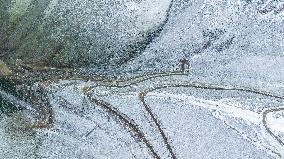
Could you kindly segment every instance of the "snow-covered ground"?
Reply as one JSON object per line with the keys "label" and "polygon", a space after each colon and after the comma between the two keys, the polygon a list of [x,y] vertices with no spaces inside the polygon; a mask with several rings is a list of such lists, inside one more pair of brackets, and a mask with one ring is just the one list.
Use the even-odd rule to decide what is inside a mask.
{"label": "snow-covered ground", "polygon": [[[279,107],[283,106],[281,102],[274,99],[257,95],[235,91],[224,91],[202,90],[191,88],[170,88],[149,92],[146,97],[146,103],[150,106],[161,125],[175,153],[178,158],[225,158],[229,155],[233,158],[281,158],[284,154],[282,146],[266,132],[262,122],[262,112],[263,108]],[[0,128],[1,138],[0,157],[11,158],[34,158],[35,156],[49,158],[152,158],[147,148],[143,142],[139,141],[125,124],[99,106],[89,101],[82,93],[82,87],[95,84],[91,82],[73,84],[69,86],[61,87],[67,82],[61,82],[50,87],[52,94],[51,98],[55,122],[53,130],[37,130],[31,128],[32,118],[25,112],[3,117]],[[92,90],[94,97],[105,101],[134,121],[143,132],[158,154],[163,158],[170,158],[162,138],[155,124],[143,106],[138,96],[141,91],[159,85],[185,83],[197,83],[192,81],[192,76],[176,76],[155,78],[126,88],[96,87]],[[268,114],[267,120],[269,128],[283,139],[283,117],[281,113]]]}
{"label": "snow-covered ground", "polygon": [[[283,45],[284,41],[282,2],[269,0],[265,1],[254,0],[250,1],[238,0],[192,0],[175,1],[169,20],[161,34],[141,55],[125,65],[122,71],[164,71],[173,69],[179,59],[184,56],[190,59],[191,67],[191,76],[157,77],[125,88],[95,87],[92,91],[94,97],[107,102],[130,119],[135,122],[161,158],[169,158],[169,152],[155,124],[143,106],[139,98],[140,92],[158,85],[187,83],[213,85],[232,87],[240,86],[280,96],[284,95]],[[169,141],[172,148],[178,158],[249,158],[257,159],[262,158],[284,158],[284,147],[268,133],[263,124],[263,111],[272,108],[284,107],[282,100],[246,92],[219,90],[209,90],[189,88],[174,88],[170,87],[148,93],[145,98],[147,103],[153,111]],[[82,93],[82,87],[97,84],[90,82],[79,82],[66,87],[59,87],[66,83],[62,82],[50,87],[52,93],[50,97],[53,107],[55,121],[53,130],[40,130],[32,129],[31,125],[35,121],[28,111],[1,117],[0,124],[0,158],[124,158],[152,158],[147,146],[136,137],[124,123],[95,103],[91,103]],[[283,143],[284,139],[284,126],[283,111],[267,113],[267,126]],[[128,7],[135,9],[130,3]]]}
{"label": "snow-covered ground", "polygon": [[[224,126],[231,130],[223,132],[219,132],[219,135],[227,135],[228,131],[235,130],[235,133],[252,144],[256,146],[256,149],[261,149],[268,152],[269,154],[274,155],[273,152],[280,152],[283,156],[283,146],[276,142],[268,133],[264,131],[262,120],[262,112],[258,113],[247,109],[245,105],[240,104],[233,99],[209,100],[207,99],[197,98],[193,96],[189,96],[182,94],[160,93],[150,93],[150,100],[156,111],[161,117],[163,122],[170,127],[176,121],[182,121],[186,120],[187,121],[184,125],[178,126],[182,129],[186,129],[190,132],[191,128],[186,126],[186,125],[192,117],[188,117],[195,113],[192,109],[204,110],[209,110],[209,112],[203,114],[199,114],[199,117],[203,115],[208,115],[209,114],[222,121]],[[271,118],[269,121],[270,128],[275,131],[279,133],[284,133],[280,125],[284,123],[279,119],[275,121],[275,118]],[[210,122],[205,118],[204,123],[200,122],[206,126],[213,126],[218,123],[211,124],[213,123],[205,124],[205,123]],[[220,154],[225,156],[229,155],[226,154],[227,150],[223,147],[217,151],[226,151]],[[176,128],[171,128],[173,137],[177,135],[172,132],[177,132]],[[167,116],[163,117],[163,114],[172,114],[176,117],[171,117]],[[260,158],[254,155],[251,149],[248,153],[256,158]],[[170,102],[163,102],[165,98],[170,98]],[[160,109],[156,103],[164,103]],[[169,124],[164,120],[169,120],[173,123]],[[183,140],[184,136],[176,140]],[[249,158],[248,156],[244,156],[241,158]],[[199,123],[194,122],[193,124],[199,125]],[[232,144],[233,147],[239,144]],[[212,138],[213,141],[217,141],[213,137]],[[204,153],[200,154],[209,155]],[[180,112],[183,115],[179,115]],[[180,124],[179,122],[175,124]],[[229,146],[227,143],[225,145]],[[159,99],[157,102],[157,98]],[[242,153],[246,153],[245,151]],[[191,107],[193,108],[186,108]],[[207,140],[211,141],[210,139]],[[218,145],[221,146],[222,144]]]}
{"label": "snow-covered ground", "polygon": [[[125,66],[124,70],[136,70],[147,71],[151,70],[162,71],[173,69],[181,58],[185,57],[189,59],[192,69],[192,75],[196,78],[209,82],[217,82],[221,84],[250,86],[262,88],[265,87],[269,90],[278,91],[277,93],[283,93],[283,83],[284,75],[282,63],[283,63],[284,41],[283,19],[284,15],[284,11],[280,9],[284,5],[282,1],[263,0],[263,1],[254,0],[250,1],[240,0],[206,0],[202,1],[198,0],[188,1],[174,1],[174,7],[183,6],[187,6],[173,11],[168,22],[160,36],[138,57],[131,61]],[[265,9],[270,11],[263,12]]]}
{"label": "snow-covered ground", "polygon": [[284,118],[283,113],[284,111],[279,111],[281,112],[271,113],[269,114],[268,119],[269,127],[273,130],[274,130],[279,133],[283,135],[282,136],[284,135],[284,126],[283,128]]}
{"label": "snow-covered ground", "polygon": [[[223,158],[229,155],[235,158],[280,158],[283,154],[283,147],[264,129],[262,121],[262,110],[277,107],[284,107],[282,102],[273,98],[238,91],[220,90],[205,90],[190,88],[170,88],[149,92],[146,97],[146,101],[150,106],[160,122],[165,133],[168,137],[176,155],[180,158]],[[29,111],[14,114],[10,116],[4,116],[1,122],[1,139],[2,143],[1,152],[7,158],[15,158],[19,155],[29,159],[38,156],[50,158],[83,158],[87,156],[91,158],[113,158],[113,154],[117,158],[152,158],[144,144],[136,139],[126,126],[100,107],[88,101],[82,92],[84,86],[97,85],[93,82],[76,82],[66,86],[68,80],[53,85],[49,88],[52,93],[50,97],[53,107],[55,122],[53,130],[36,130],[31,128],[33,119]],[[137,123],[157,152],[163,158],[169,158],[169,153],[166,149],[160,134],[155,125],[144,108],[138,96],[141,91],[161,85],[165,85],[190,83],[203,86],[203,82],[195,80],[192,76],[178,75],[174,75],[167,77],[158,77],[123,88],[113,88],[102,86],[95,87],[92,91],[94,97],[105,101]],[[270,129],[283,140],[283,112],[268,114],[267,121]],[[237,86],[222,86],[228,88]]]}

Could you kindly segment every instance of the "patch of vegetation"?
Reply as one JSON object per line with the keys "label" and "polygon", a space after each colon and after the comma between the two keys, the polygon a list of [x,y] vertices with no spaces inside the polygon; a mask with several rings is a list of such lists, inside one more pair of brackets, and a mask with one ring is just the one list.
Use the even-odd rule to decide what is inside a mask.
{"label": "patch of vegetation", "polygon": [[[0,79],[0,86],[1,90],[2,90],[14,96],[15,96],[19,95],[17,94],[16,85],[20,84],[20,82],[19,81],[15,81],[8,78],[3,77],[1,78]],[[0,96],[0,113],[5,113],[5,114],[14,112],[19,110],[19,108],[15,105],[6,99]]]}
{"label": "patch of vegetation", "polygon": [[6,114],[13,113],[20,110],[17,106],[10,102],[0,96],[0,114]]}
{"label": "patch of vegetation", "polygon": [[66,46],[63,44],[62,43],[50,42],[50,49],[48,49],[52,52],[48,53],[47,62],[49,65],[59,67],[67,67],[69,65],[68,56],[68,51],[67,46]]}
{"label": "patch of vegetation", "polygon": [[14,29],[19,22],[20,22],[22,18],[20,17],[22,16],[16,13],[14,15],[13,13],[10,17],[10,23],[11,29]]}

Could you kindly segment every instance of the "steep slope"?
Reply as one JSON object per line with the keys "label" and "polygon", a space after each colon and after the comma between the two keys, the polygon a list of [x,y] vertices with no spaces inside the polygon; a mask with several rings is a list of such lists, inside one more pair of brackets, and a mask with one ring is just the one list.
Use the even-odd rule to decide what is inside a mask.
{"label": "steep slope", "polygon": [[157,0],[153,1],[145,0],[141,1],[131,0],[124,1],[116,0],[98,0],[94,1],[82,0],[73,0],[68,2],[61,0],[49,0],[45,1],[31,0],[1,0],[1,6],[0,11],[1,15],[0,44],[1,59],[7,62],[14,63],[16,59],[20,59],[27,63],[32,63],[36,61],[43,61],[48,65],[85,67],[90,65],[96,68],[99,68],[111,65],[117,66],[131,59],[144,50],[146,45],[154,38],[161,28],[166,20],[167,15],[171,2],[170,0],[162,1]]}
{"label": "steep slope", "polygon": [[181,58],[185,57],[191,60],[192,73],[194,77],[205,78],[212,80],[217,79],[217,81],[224,80],[228,82],[241,78],[244,81],[250,82],[254,79],[258,79],[261,81],[268,80],[281,83],[284,77],[283,66],[280,64],[283,63],[284,41],[283,19],[284,15],[283,7],[284,5],[282,1],[257,1],[231,0],[227,1],[217,0],[206,0],[202,1],[197,1],[187,2],[189,5],[181,11],[175,14],[172,14],[160,37],[155,40],[145,51],[141,56],[124,66],[124,71],[149,71],[154,70],[158,71],[165,70],[172,70]]}

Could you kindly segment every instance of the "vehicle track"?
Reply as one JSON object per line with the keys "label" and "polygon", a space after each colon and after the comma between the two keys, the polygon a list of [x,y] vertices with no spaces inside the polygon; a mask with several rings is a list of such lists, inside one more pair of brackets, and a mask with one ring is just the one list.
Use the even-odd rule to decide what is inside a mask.
{"label": "vehicle track", "polygon": [[144,143],[149,150],[154,159],[159,159],[161,158],[155,151],[153,146],[146,137],[144,133],[140,129],[138,125],[139,124],[137,124],[125,114],[121,112],[117,109],[113,107],[108,103],[104,101],[100,100],[97,99],[92,96],[92,94],[88,93],[90,94],[86,94],[87,98],[92,102],[106,110],[106,112],[108,112],[116,117],[126,125],[137,137],[140,141]]}
{"label": "vehicle track", "polygon": [[175,159],[177,158],[169,142],[168,143],[168,139],[165,134],[159,123],[158,119],[155,116],[150,107],[146,104],[145,99],[145,97],[147,93],[141,92],[139,95],[139,97],[146,111],[147,111],[154,122],[160,133],[166,146],[166,147],[168,150],[172,158]]}
{"label": "vehicle track", "polygon": [[[284,97],[278,96],[264,92],[247,88],[238,87],[234,87],[229,88],[199,83],[192,83],[190,84],[171,84],[159,86],[145,90],[139,94],[140,101],[141,101],[145,109],[151,117],[159,131],[168,150],[171,155],[171,157],[175,159],[176,157],[166,135],[161,127],[160,123],[152,111],[150,107],[146,104],[145,99],[148,93],[157,90],[165,88],[174,87],[181,87],[196,88],[210,90],[227,90],[236,91],[247,92],[283,100]],[[96,87],[101,86],[109,87],[122,88],[134,85],[150,79],[154,79],[160,77],[172,76],[177,75],[189,75],[184,73],[176,72],[163,72],[159,73],[151,73],[139,75],[123,79],[113,79],[102,77],[98,78],[94,77],[90,78],[86,76],[77,75],[77,77],[68,76],[62,78],[62,76],[58,77],[49,77],[51,78],[46,80],[50,81],[71,80],[81,80],[97,82],[102,82],[97,85],[89,87],[89,90]],[[125,123],[131,130],[135,132],[138,137],[148,148],[154,158],[161,158],[155,151],[153,147],[146,138],[142,131],[140,130],[138,126],[133,120],[128,118],[126,115],[114,108],[108,103],[101,100],[98,100],[92,97],[88,93],[88,99],[103,108],[107,111],[114,115],[119,119]],[[265,110],[263,113],[263,120],[262,118],[263,125],[268,133],[280,144],[284,147],[283,141],[276,135],[271,131],[267,125],[267,114],[273,112],[282,111],[284,108],[272,108],[274,109]]]}
{"label": "vehicle track", "polygon": [[[204,84],[197,83],[195,84],[170,84],[159,86],[140,92],[139,97],[145,109],[151,117],[159,131],[167,148],[170,153],[172,158],[174,159],[177,157],[176,156],[169,142],[167,137],[164,132],[159,121],[155,116],[149,105],[145,102],[145,97],[146,97],[148,93],[165,88],[182,87],[189,88],[193,88],[211,90],[222,90],[247,92],[274,98],[283,100],[284,98],[284,97],[274,95],[264,92],[262,92],[245,88],[236,88],[238,87],[232,88],[228,88],[217,86],[204,85]],[[263,114],[263,124],[268,133],[274,138],[275,138],[277,142],[283,146],[283,141],[270,130],[267,125],[266,119],[266,115],[270,112],[274,112],[282,110],[284,110],[284,108],[275,108],[277,109],[272,109],[266,110]]]}
{"label": "vehicle track", "polygon": [[[144,76],[139,75],[138,77],[133,77],[122,80],[111,80],[111,83],[108,83],[103,81],[104,83],[93,86],[90,86],[89,89],[91,89],[95,87],[101,86],[110,87],[118,88],[122,88],[134,85],[134,84],[138,84],[147,80],[148,80],[160,77],[165,77],[177,75],[188,75],[188,74],[177,72],[164,72],[162,73],[152,74],[148,74]],[[142,78],[145,77],[147,78]]]}
{"label": "vehicle track", "polygon": [[[98,85],[94,86],[95,87],[101,86],[112,87],[116,87],[121,88],[133,85],[153,78],[169,76],[176,75],[186,75],[186,74],[175,72],[164,72],[160,73],[152,73],[141,75],[136,76],[120,80],[114,80],[118,82],[120,82],[115,85],[111,84],[113,80],[101,78],[97,79],[98,78],[92,78],[88,79],[88,77],[83,76],[74,77],[70,76],[50,77],[45,81],[43,80],[39,80],[36,78],[29,77],[28,79],[30,83],[41,82],[45,82],[49,81],[56,82],[62,80],[84,80],[96,82],[103,82]],[[88,99],[98,105],[105,109],[108,112],[119,119],[120,120],[131,129],[141,142],[143,142],[149,150],[149,151],[153,157],[153,158],[160,159],[161,157],[157,154],[152,145],[141,130],[140,130],[138,125],[134,121],[118,110],[112,107],[111,106],[110,104],[105,102],[101,100],[98,100],[90,96],[90,94],[87,94]],[[18,76],[16,76],[18,80],[24,77]],[[22,79],[25,80],[27,79]]]}
{"label": "vehicle track", "polygon": [[270,130],[267,124],[267,114],[274,112],[283,111],[284,111],[284,108],[272,108],[274,109],[269,109],[264,111],[263,114],[263,116],[262,121],[264,126],[266,130],[276,141],[283,146],[284,146],[284,142],[276,135]]}
{"label": "vehicle track", "polygon": [[[95,126],[96,124],[95,128],[94,128],[88,132],[83,136],[80,136],[86,138],[89,136],[95,131],[96,127],[103,131],[110,136],[114,136],[111,138],[114,139],[116,135],[116,134],[111,133],[106,129],[108,128],[103,128],[103,127],[98,124],[100,123],[98,123],[92,119],[92,117],[87,114],[86,111],[80,110],[79,109],[75,110],[69,107],[70,106],[76,107],[76,105],[67,101],[64,97],[60,96],[57,96],[55,97],[59,99],[59,104],[61,109],[69,113],[77,115],[77,116],[85,119],[91,121]],[[115,118],[116,117],[115,114],[109,113],[110,115],[111,116]],[[122,116],[125,116],[122,112],[118,112],[119,114],[123,114]],[[121,141],[125,143],[125,145],[128,144],[127,142],[123,141]],[[79,140],[81,139],[77,137],[76,137],[75,138]],[[66,135],[69,135],[65,133],[63,133]],[[127,117],[128,119],[130,118],[128,117]],[[142,142],[144,141],[139,141]]]}

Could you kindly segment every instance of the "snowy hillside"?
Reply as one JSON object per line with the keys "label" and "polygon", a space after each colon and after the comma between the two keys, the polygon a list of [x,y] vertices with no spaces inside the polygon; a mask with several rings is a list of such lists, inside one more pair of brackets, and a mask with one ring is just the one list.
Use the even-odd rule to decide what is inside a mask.
{"label": "snowy hillside", "polygon": [[227,1],[217,0],[208,0],[202,1],[197,0],[183,3],[189,3],[188,7],[182,9],[177,12],[173,11],[168,23],[162,33],[146,50],[143,54],[125,66],[126,70],[171,70],[178,62],[183,57],[190,59],[194,75],[201,77],[220,80],[234,83],[237,79],[237,82],[252,82],[258,80],[262,82],[267,81],[274,85],[283,84],[284,75],[282,63],[283,63],[284,41],[284,31],[282,26],[284,25],[284,9],[283,11],[284,2],[280,1],[259,1],[231,0]]}
{"label": "snowy hillside", "polygon": [[14,59],[20,59],[27,63],[32,63],[36,61],[44,61],[46,64],[56,66],[88,67],[102,68],[109,65],[116,67],[120,64],[139,54],[151,40],[155,34],[158,34],[160,27],[165,23],[168,13],[170,5],[170,0],[166,0],[162,1],[158,0],[97,0],[93,1],[83,0],[74,0],[70,1],[60,0],[48,0],[44,1],[28,0],[0,0],[0,15],[1,13],[0,43],[1,59],[11,64],[15,63]]}
{"label": "snowy hillside", "polygon": [[[83,40],[100,37],[97,42],[98,48],[90,45],[81,48],[94,59],[106,60],[113,65],[101,69],[96,67],[78,68],[78,74],[67,73],[59,76],[62,80],[55,79],[51,76],[49,81],[40,81],[33,85],[42,84],[47,93],[52,112],[52,123],[46,127],[37,127],[40,103],[35,102],[29,105],[6,92],[0,88],[0,97],[5,98],[17,106],[22,105],[25,109],[12,113],[0,114],[0,158],[11,159],[19,158],[80,159],[90,158],[115,159],[143,159],[147,158],[168,159],[211,159],[236,158],[247,159],[279,159],[284,158],[284,30],[284,1],[278,0],[156,0],[99,1],[94,2],[82,0],[76,0],[75,4],[63,1],[52,0],[44,11],[44,16],[67,13],[61,16],[69,23],[61,23],[52,36],[59,37],[73,32],[72,27],[79,27],[85,31],[80,34],[78,45],[84,46]],[[122,65],[115,65],[115,59],[121,57],[120,47],[140,38],[146,38],[140,32],[152,32],[152,28],[159,34],[151,35],[146,47],[129,59]],[[173,72],[182,58],[189,59],[190,69],[185,72]],[[16,0],[11,12],[24,12],[26,6],[34,1],[27,0],[25,5]],[[113,18],[96,16],[92,12],[93,7],[107,14],[112,14]],[[104,23],[103,31],[89,30],[92,23]],[[70,59],[76,46],[68,45]],[[87,73],[89,78],[79,78],[80,73]],[[94,55],[94,49],[105,50]],[[110,42],[109,48],[104,46],[105,42]],[[108,2],[109,5],[102,5],[98,2]],[[72,74],[75,78],[64,77]],[[133,22],[132,16],[137,17]]]}

